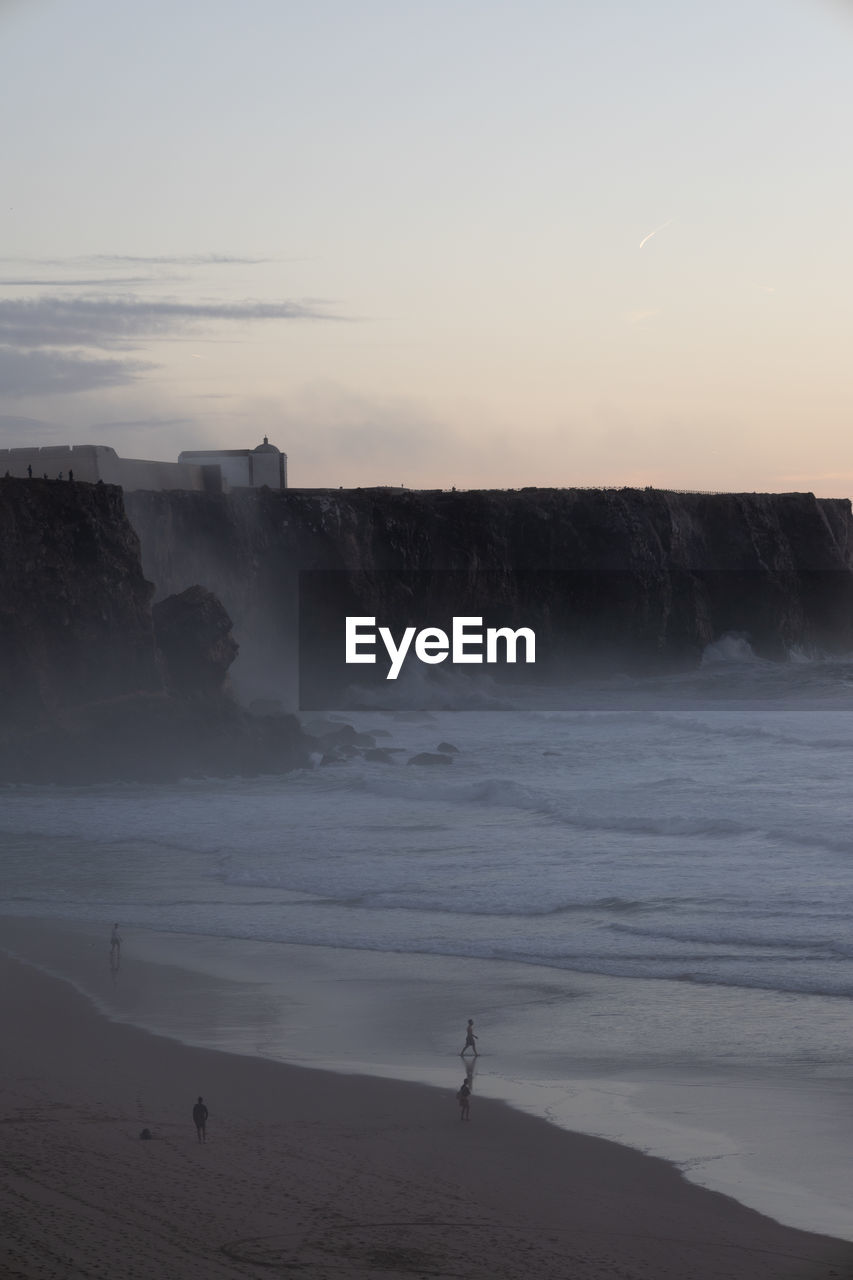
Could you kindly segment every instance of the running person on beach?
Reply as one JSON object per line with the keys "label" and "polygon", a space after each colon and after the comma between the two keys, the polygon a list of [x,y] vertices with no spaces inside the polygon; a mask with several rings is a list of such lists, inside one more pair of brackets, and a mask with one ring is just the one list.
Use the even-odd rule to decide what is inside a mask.
{"label": "running person on beach", "polygon": [[475,1056],[479,1056],[476,1046],[477,1037],[474,1032],[474,1026],[473,1019],[469,1019],[467,1024],[466,1033],[466,1039],[465,1044],[461,1052],[460,1056],[464,1056],[468,1048],[472,1048]]}
{"label": "running person on beach", "polygon": [[197,1132],[197,1138],[199,1143],[206,1142],[206,1121],[208,1117],[208,1110],[203,1101],[202,1096],[199,1096],[196,1104],[194,1105],[192,1115]]}

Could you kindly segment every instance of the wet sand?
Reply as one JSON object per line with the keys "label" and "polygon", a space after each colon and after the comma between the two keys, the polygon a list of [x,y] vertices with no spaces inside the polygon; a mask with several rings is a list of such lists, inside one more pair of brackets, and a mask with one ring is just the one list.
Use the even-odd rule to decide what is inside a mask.
{"label": "wet sand", "polygon": [[[0,961],[0,1016],[4,1030],[0,1096],[0,1277],[167,1280],[293,1274],[320,1280],[347,1277],[460,1277],[466,1280],[627,1280],[747,1280],[842,1280],[853,1275],[853,1245],[786,1228],[716,1193],[688,1184],[672,1166],[603,1140],[571,1134],[474,1094],[470,1123],[461,1123],[452,1091],[357,1076],[345,1076],[188,1046],[107,1020],[68,985],[4,957]],[[207,1144],[198,1144],[190,1113],[199,1092],[210,1107]]]}
{"label": "wet sand", "polygon": [[[464,995],[477,1015],[481,1050],[475,1082],[476,1097],[498,1099],[571,1132],[600,1137],[671,1161],[690,1179],[792,1227],[853,1241],[853,1224],[848,1193],[850,1092],[853,1052],[847,1000],[809,1001],[802,1018],[795,998],[770,993],[613,978],[473,959],[464,961]],[[68,981],[108,1017],[193,1046],[258,1057],[324,1071],[414,1082],[450,1092],[458,1087],[465,1009],[460,1010],[460,962],[455,958],[295,945],[134,929],[125,936],[121,971],[112,977],[107,964],[109,924],[6,917],[0,919],[0,948]]]}

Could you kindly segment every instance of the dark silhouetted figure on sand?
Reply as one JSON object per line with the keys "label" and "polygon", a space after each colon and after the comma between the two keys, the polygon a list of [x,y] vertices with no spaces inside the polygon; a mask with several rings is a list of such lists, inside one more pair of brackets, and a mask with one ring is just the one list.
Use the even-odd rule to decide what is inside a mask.
{"label": "dark silhouetted figure on sand", "polygon": [[118,923],[115,923],[112,930],[110,940],[110,969],[112,973],[116,973],[120,967],[121,947],[121,938],[118,931]]}
{"label": "dark silhouetted figure on sand", "polygon": [[461,1086],[456,1096],[460,1107],[460,1120],[470,1120],[470,1100],[471,1092],[467,1076]]}
{"label": "dark silhouetted figure on sand", "polygon": [[469,1019],[467,1024],[465,1045],[461,1051],[461,1056],[463,1056],[469,1048],[473,1049],[474,1055],[478,1057],[478,1052],[476,1046],[477,1037],[474,1032],[474,1026],[473,1019]]}
{"label": "dark silhouetted figure on sand", "polygon": [[208,1109],[204,1103],[202,1096],[199,1096],[196,1104],[194,1105],[192,1114],[194,1123],[196,1127],[198,1143],[206,1142],[206,1123],[208,1116]]}

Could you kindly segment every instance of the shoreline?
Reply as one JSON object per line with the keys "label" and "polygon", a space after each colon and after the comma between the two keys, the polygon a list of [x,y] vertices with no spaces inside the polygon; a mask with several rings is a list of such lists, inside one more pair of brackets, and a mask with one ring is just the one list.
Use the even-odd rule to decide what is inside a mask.
{"label": "shoreline", "polygon": [[[0,1016],[11,1029],[3,1054],[0,1259],[11,1276],[77,1277],[97,1263],[120,1277],[224,1277],[255,1274],[254,1267],[298,1268],[312,1277],[420,1275],[595,1280],[618,1275],[668,1277],[819,1280],[853,1267],[853,1244],[784,1227],[722,1195],[688,1183],[669,1163],[598,1138],[574,1134],[474,1093],[471,1124],[461,1124],[452,1091],[372,1077],[345,1075],[187,1045],[108,1019],[67,983],[0,955]],[[199,1092],[210,1105],[209,1143],[198,1146],[188,1113]],[[149,1127],[155,1141],[139,1141],[141,1128]]]}
{"label": "shoreline", "polygon": [[[845,1194],[849,1157],[845,1138],[851,1075],[848,1060],[816,1059],[807,1072],[792,1065],[805,1044],[789,1037],[787,1055],[759,1061],[749,1056],[747,1041],[727,1040],[740,1054],[707,1059],[707,1042],[754,1017],[765,1028],[787,1029],[796,1022],[788,997],[772,997],[704,988],[701,995],[652,981],[616,979],[471,959],[466,965],[466,990],[475,995],[484,1052],[474,1061],[476,1098],[492,1098],[567,1132],[602,1138],[663,1159],[695,1185],[724,1194],[786,1226],[853,1242],[853,1224]],[[187,1045],[345,1075],[424,1085],[454,1093],[462,1079],[458,1053],[459,973],[455,960],[137,930],[126,938],[120,973],[110,972],[103,928],[77,920],[4,917],[0,923],[0,942],[9,955],[67,984],[109,1020]],[[840,1045],[837,1001],[826,1001],[829,1024],[821,1028],[813,1007],[806,1023],[824,1047]]]}

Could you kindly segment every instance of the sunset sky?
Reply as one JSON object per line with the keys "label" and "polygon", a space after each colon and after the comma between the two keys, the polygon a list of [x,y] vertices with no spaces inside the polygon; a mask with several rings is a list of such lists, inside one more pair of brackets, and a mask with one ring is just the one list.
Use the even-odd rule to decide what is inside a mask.
{"label": "sunset sky", "polygon": [[0,208],[0,444],[109,443],[125,456],[175,458],[181,449],[255,445],[265,433],[288,453],[292,485],[408,484],[412,487],[633,484],[705,489],[812,490],[823,496],[853,496],[852,273],[853,5],[845,0],[581,0],[360,0],[150,0],[143,6],[104,0],[0,0],[0,113],[4,122]]}

